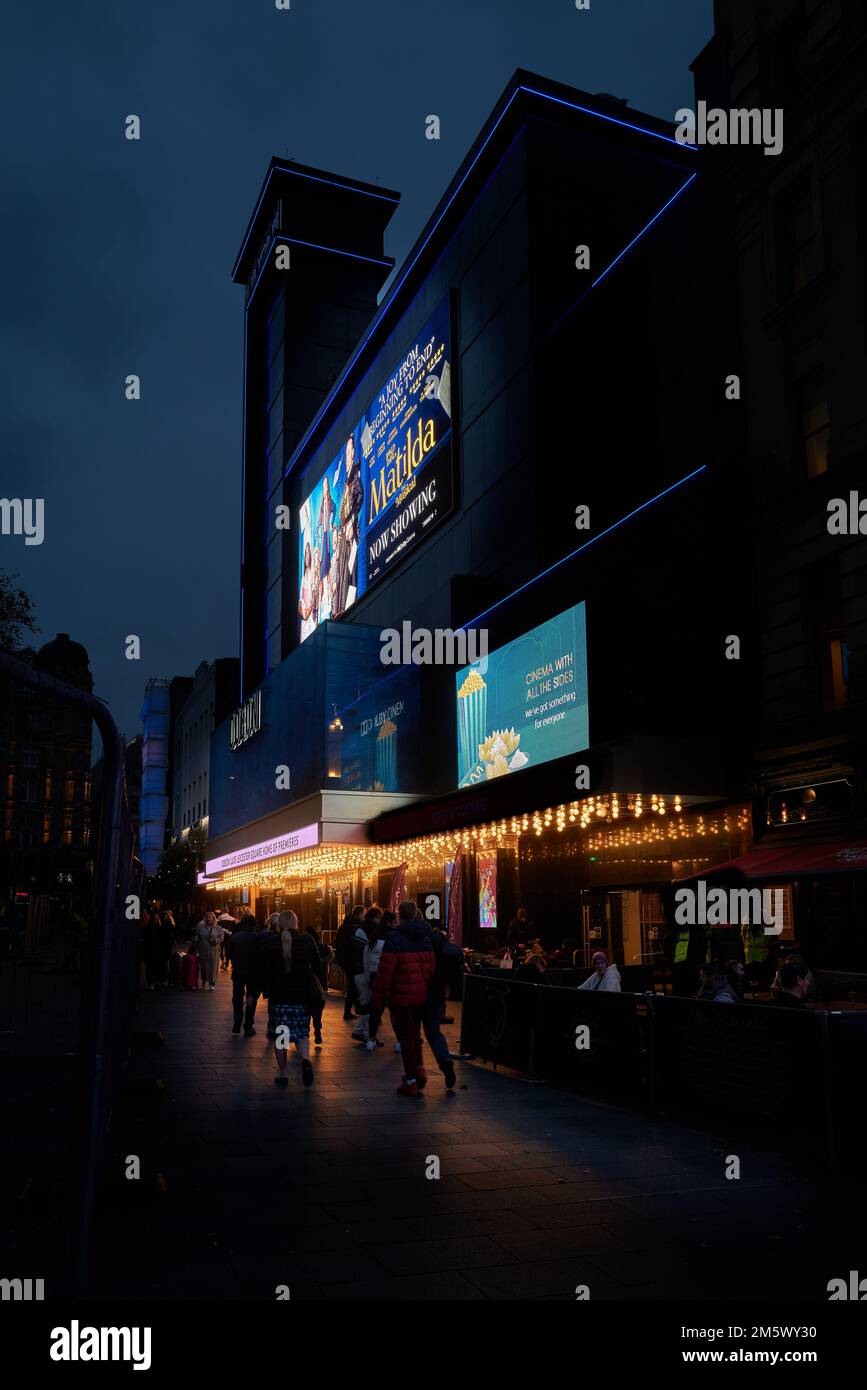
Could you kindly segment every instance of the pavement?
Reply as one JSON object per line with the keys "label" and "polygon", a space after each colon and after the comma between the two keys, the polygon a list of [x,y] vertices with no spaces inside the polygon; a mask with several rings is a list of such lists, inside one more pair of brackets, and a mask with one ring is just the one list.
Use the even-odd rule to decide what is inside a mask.
{"label": "pavement", "polygon": [[[340,995],[329,995],[313,1088],[304,1089],[293,1049],[288,1089],[274,1086],[275,1064],[261,1003],[253,1039],[231,1035],[231,986],[224,973],[214,993],[141,993],[136,1031],[161,1031],[165,1045],[134,1047],[130,1094],[116,1108],[94,1242],[92,1297],[174,1299],[303,1299],[506,1300],[827,1299],[826,1282],[865,1265],[866,1193],[800,1161],[629,1110],[607,1106],[473,1062],[456,1062],[458,1085],[449,1095],[426,1049],[429,1081],[422,1100],[403,1099],[394,1092],[402,1074],[387,1017],[380,1031],[385,1047],[369,1054],[351,1042]],[[133,1155],[140,1160],[140,1178],[126,1179]],[[457,1051],[459,1008],[456,1024],[443,1030]],[[739,1159],[740,1178],[727,1178],[732,1155]]]}

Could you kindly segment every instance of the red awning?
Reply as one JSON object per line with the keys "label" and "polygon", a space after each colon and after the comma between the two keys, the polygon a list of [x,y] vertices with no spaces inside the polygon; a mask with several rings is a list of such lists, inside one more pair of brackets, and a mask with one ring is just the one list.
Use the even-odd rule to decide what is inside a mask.
{"label": "red awning", "polygon": [[761,880],[772,878],[787,878],[867,870],[867,840],[804,844],[788,847],[758,848],[739,858],[709,867],[698,874],[688,875],[689,879],[706,878],[726,872],[735,872],[748,879]]}

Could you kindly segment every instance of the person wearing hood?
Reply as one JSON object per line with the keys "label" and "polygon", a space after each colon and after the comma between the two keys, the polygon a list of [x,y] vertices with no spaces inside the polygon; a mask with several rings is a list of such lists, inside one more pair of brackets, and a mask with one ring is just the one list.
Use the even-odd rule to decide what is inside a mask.
{"label": "person wearing hood", "polygon": [[591,961],[593,972],[578,988],[582,990],[591,990],[601,992],[621,992],[621,983],[618,969],[615,964],[609,964],[605,952],[598,951],[593,954]]}
{"label": "person wearing hood", "polygon": [[375,978],[371,1003],[373,1008],[389,1007],[393,1025],[401,1047],[404,1070],[403,1082],[397,1089],[399,1095],[417,1098],[428,1080],[422,1062],[421,1032],[423,1011],[436,970],[436,960],[429,932],[413,901],[407,900],[400,904],[398,911],[398,924],[384,944]]}

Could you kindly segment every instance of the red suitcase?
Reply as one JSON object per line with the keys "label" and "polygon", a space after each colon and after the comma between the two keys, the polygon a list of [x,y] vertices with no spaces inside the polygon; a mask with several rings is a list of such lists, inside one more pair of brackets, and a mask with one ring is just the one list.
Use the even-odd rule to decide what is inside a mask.
{"label": "red suitcase", "polygon": [[181,988],[186,989],[197,989],[199,976],[199,961],[198,956],[192,953],[188,953],[182,958],[181,975]]}
{"label": "red suitcase", "polygon": [[168,982],[169,988],[180,988],[182,983],[182,970],[184,958],[180,953],[173,953],[169,959]]}

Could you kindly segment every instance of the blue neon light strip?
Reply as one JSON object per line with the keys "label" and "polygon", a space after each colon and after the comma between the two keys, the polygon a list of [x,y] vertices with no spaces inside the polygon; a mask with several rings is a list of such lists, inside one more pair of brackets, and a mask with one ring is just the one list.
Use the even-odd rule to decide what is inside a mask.
{"label": "blue neon light strip", "polygon": [[693,173],[607,266],[588,287],[546,332],[545,338],[556,332],[564,322],[584,301],[593,289],[602,282],[609,273],[620,261],[644,236],[694,181],[698,177],[697,173]]}
{"label": "blue neon light strip", "polygon": [[399,201],[399,195],[382,194],[361,188],[357,185],[314,175],[280,165],[270,169],[263,189],[250,222],[250,228],[234,265],[232,274],[233,278],[248,246],[262,204],[267,195],[271,180],[276,172],[326,184],[346,191],[392,203],[396,206]]}
{"label": "blue neon light strip", "polygon": [[653,497],[640,504],[630,512],[573,550],[505,597],[463,625],[459,630],[464,631],[479,622],[504,604],[510,601],[606,536],[616,530],[675,490],[707,470],[707,465],[702,465]]}
{"label": "blue neon light strip", "polygon": [[382,322],[396,296],[429,244],[456,198],[471,174],[519,93],[523,91],[599,119],[675,145],[681,150],[698,151],[695,145],[682,144],[673,137],[660,133],[532,88],[519,85],[512,94],[466,172],[439,215],[415,255],[389,293],[368,333],[356,349],[295,451],[284,473],[284,478],[290,474],[322,420],[329,410],[354,366]]}
{"label": "blue neon light strip", "polygon": [[697,177],[697,173],[693,173],[651,219],[592,283],[590,289],[595,288],[610,271],[663,215],[667,210]]}
{"label": "blue neon light strip", "polygon": [[270,262],[272,250],[277,242],[288,243],[322,251],[371,263],[388,270],[392,269],[394,264],[393,258],[374,258],[317,243],[311,243],[298,238],[294,238],[279,232],[273,234],[267,251],[263,258],[256,280],[247,298],[247,305],[248,309],[253,299],[263,275]]}
{"label": "blue neon light strip", "polygon": [[[696,477],[707,471],[707,465],[701,465],[659,493],[640,504],[630,512],[561,558],[461,627],[456,631],[466,631],[498,608],[509,602],[573,559],[594,544],[627,523],[632,519]],[[392,672],[373,683],[365,693],[365,698],[381,685],[389,681],[396,672]],[[357,698],[334,713],[338,717],[358,703]]]}

